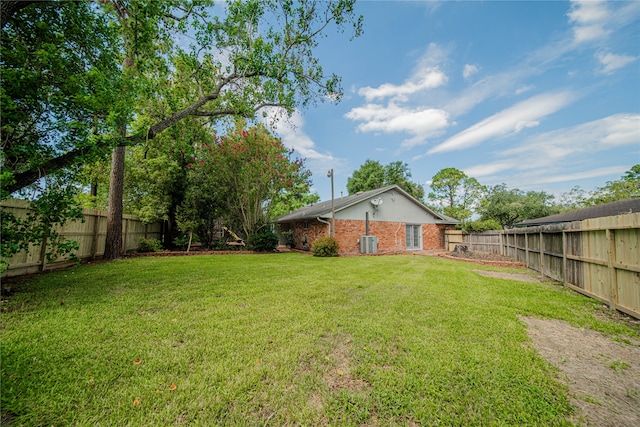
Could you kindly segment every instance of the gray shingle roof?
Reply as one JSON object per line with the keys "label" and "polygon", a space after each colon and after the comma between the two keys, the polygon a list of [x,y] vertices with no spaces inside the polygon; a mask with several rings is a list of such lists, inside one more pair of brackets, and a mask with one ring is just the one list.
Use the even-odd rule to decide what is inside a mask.
{"label": "gray shingle roof", "polygon": [[[398,191],[411,200],[444,224],[457,224],[458,220],[435,212],[410,195],[400,187],[396,185],[391,185],[379,189],[371,190],[344,197],[334,199],[334,210],[337,212],[359,203],[375,197],[378,195],[391,190]],[[326,201],[304,207],[297,210],[281,216],[276,219],[276,223],[281,223],[290,222],[308,219],[323,218],[331,218],[331,200]]]}
{"label": "gray shingle roof", "polygon": [[626,200],[613,202],[568,212],[539,218],[526,220],[515,224],[515,226],[535,226],[547,224],[569,222],[602,217],[619,215],[623,214],[640,212],[640,198]]}

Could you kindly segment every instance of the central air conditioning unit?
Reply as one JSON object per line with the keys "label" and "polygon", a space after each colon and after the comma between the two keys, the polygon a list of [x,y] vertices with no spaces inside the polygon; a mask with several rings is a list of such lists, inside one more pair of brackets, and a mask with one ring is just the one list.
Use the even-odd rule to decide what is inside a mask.
{"label": "central air conditioning unit", "polygon": [[360,239],[360,250],[362,254],[372,254],[377,253],[377,249],[378,243],[376,236],[362,236]]}

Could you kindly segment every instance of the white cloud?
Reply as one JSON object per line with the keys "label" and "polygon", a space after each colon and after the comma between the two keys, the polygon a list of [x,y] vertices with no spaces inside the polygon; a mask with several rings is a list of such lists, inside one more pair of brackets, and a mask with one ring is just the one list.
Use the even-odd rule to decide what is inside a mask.
{"label": "white cloud", "polygon": [[275,134],[281,138],[282,142],[286,147],[295,149],[303,158],[329,161],[334,159],[332,155],[320,153],[316,148],[315,143],[303,130],[304,124],[304,118],[298,109],[290,117],[286,117],[283,109],[276,108],[272,108],[265,109],[266,116],[263,121],[268,126],[272,129]]}
{"label": "white cloud", "polygon": [[445,85],[448,79],[445,73],[439,69],[439,65],[446,59],[447,51],[435,43],[431,43],[428,47],[424,55],[419,59],[415,68],[411,76],[401,84],[397,85],[392,83],[384,83],[377,87],[371,87],[369,86],[358,89],[358,94],[364,97],[368,101],[387,98],[399,98],[404,100],[408,96],[427,90],[436,88]]}
{"label": "white cloud", "polygon": [[618,55],[611,53],[597,52],[595,56],[601,64],[602,68],[598,71],[603,74],[609,74],[618,69],[623,67],[628,64],[636,60],[638,58],[634,57],[625,55]]}
{"label": "white cloud", "polygon": [[524,85],[515,90],[515,94],[518,95],[529,91],[534,89],[535,87],[535,85]]}
{"label": "white cloud", "polygon": [[[640,145],[640,114],[615,114],[601,119],[554,131],[543,133],[527,139],[520,146],[497,153],[499,159],[465,168],[465,173],[470,176],[501,181],[510,181],[508,185],[519,187],[575,181],[614,175],[620,175],[629,169],[629,165],[622,165],[591,168],[593,153],[609,150],[621,145]],[[498,175],[506,171],[511,171],[506,175]]]}
{"label": "white cloud", "polygon": [[545,159],[556,161],[580,153],[591,153],[623,145],[640,144],[640,114],[626,114],[622,113],[567,128],[541,134],[527,140],[519,147],[503,151],[502,156],[526,155],[532,157],[535,153],[545,152]]}
{"label": "white cloud", "polygon": [[489,163],[478,165],[463,169],[466,174],[471,177],[478,178],[492,175],[496,173],[511,169],[513,168],[514,164],[510,161],[498,161]]}
{"label": "white cloud", "polygon": [[627,166],[617,165],[619,166],[602,167],[604,168],[592,169],[586,171],[567,174],[539,176],[536,178],[531,180],[530,184],[547,184],[572,181],[595,178],[605,176],[622,174],[630,168]]}
{"label": "white cloud", "polygon": [[384,83],[376,88],[366,87],[360,89],[358,93],[369,101],[380,98],[384,98],[411,95],[421,91],[436,88],[446,83],[447,77],[443,72],[436,68],[423,69],[421,74],[414,76],[409,80],[405,81],[402,85],[395,85],[391,83]]}
{"label": "white cloud", "polygon": [[466,64],[465,63],[463,70],[463,76],[465,80],[468,80],[472,75],[476,74],[479,70],[479,69],[476,65]]}
{"label": "white cloud", "polygon": [[605,2],[601,1],[587,0],[573,0],[571,10],[568,14],[569,21],[574,24],[573,30],[574,38],[574,42],[578,43],[582,43],[598,39],[603,37],[611,32],[605,28],[611,15]]}
{"label": "white cloud", "polygon": [[528,99],[483,120],[455,135],[430,150],[428,154],[459,150],[474,146],[488,139],[507,135],[519,132],[525,128],[537,126],[540,119],[554,113],[569,104],[575,97],[569,92],[559,92],[540,95]]}
{"label": "white cloud", "polygon": [[405,132],[414,136],[410,139],[406,140],[401,144],[405,148],[424,143],[429,138],[439,134],[449,125],[448,114],[444,110],[432,108],[411,108],[403,107],[392,102],[385,106],[374,104],[368,104],[363,107],[354,108],[344,116],[349,119],[362,122],[357,127],[360,132],[377,132],[388,133]]}

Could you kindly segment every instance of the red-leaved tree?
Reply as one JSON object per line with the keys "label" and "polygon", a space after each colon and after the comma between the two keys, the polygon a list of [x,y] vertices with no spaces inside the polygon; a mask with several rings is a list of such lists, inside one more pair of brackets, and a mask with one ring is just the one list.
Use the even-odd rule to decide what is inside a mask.
{"label": "red-leaved tree", "polygon": [[294,157],[294,151],[284,146],[280,140],[272,136],[265,127],[260,125],[245,131],[240,124],[235,131],[228,135],[216,139],[216,143],[197,146],[197,153],[190,165],[190,191],[182,210],[183,215],[188,212],[195,222],[206,220],[207,216],[215,215],[224,219],[227,224],[237,224],[246,237],[259,231],[267,224],[271,207],[278,195],[292,189],[297,185],[310,183],[310,171],[305,169],[304,160]]}

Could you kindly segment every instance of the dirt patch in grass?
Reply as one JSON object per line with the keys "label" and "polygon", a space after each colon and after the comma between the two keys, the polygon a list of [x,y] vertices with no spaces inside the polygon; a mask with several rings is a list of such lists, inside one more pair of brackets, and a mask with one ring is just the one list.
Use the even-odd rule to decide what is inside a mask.
{"label": "dirt patch in grass", "polygon": [[329,352],[326,357],[330,364],[323,377],[323,381],[329,388],[331,392],[336,392],[343,389],[356,392],[366,390],[370,385],[366,382],[357,378],[351,373],[350,366],[350,361],[352,357],[353,347],[353,343],[351,339],[347,337],[335,337]]}
{"label": "dirt patch in grass", "polygon": [[629,340],[630,344],[617,342],[599,332],[574,327],[563,321],[525,317],[521,317],[528,327],[528,333],[533,346],[543,358],[559,369],[561,379],[568,387],[571,402],[576,409],[576,413],[571,421],[588,426],[624,426],[635,427],[640,425],[640,343],[636,340]]}
{"label": "dirt patch in grass", "polygon": [[482,276],[487,277],[504,279],[521,281],[533,283],[540,283],[540,278],[530,275],[521,273],[514,273],[502,272],[479,270],[472,270],[476,273]]}
{"label": "dirt patch in grass", "polygon": [[503,267],[526,268],[524,263],[514,261],[512,258],[496,254],[468,251],[466,252],[448,252],[444,254],[437,254],[437,256],[454,260],[474,263],[479,264]]}

